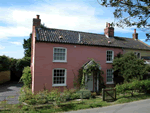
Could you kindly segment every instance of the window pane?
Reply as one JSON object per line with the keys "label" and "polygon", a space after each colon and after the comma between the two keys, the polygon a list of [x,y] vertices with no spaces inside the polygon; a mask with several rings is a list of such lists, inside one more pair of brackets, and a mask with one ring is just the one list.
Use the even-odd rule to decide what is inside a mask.
{"label": "window pane", "polygon": [[63,49],[62,52],[65,52],[65,49]]}
{"label": "window pane", "polygon": [[62,57],[62,60],[65,60],[65,57]]}

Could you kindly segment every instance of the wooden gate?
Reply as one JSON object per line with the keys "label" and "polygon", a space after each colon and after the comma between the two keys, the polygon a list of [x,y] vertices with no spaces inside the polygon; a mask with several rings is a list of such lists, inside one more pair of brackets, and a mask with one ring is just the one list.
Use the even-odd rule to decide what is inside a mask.
{"label": "wooden gate", "polygon": [[102,89],[102,100],[105,101],[109,101],[114,100],[112,101],[116,100],[116,89],[115,88],[111,89],[113,88],[109,89]]}

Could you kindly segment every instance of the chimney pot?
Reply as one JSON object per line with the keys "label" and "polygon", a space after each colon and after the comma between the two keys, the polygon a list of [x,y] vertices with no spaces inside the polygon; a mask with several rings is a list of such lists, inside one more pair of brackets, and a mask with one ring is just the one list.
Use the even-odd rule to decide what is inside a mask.
{"label": "chimney pot", "polygon": [[134,29],[134,34],[136,34],[136,29]]}
{"label": "chimney pot", "polygon": [[104,32],[105,36],[109,38],[110,37],[114,37],[114,28],[112,27],[110,27],[110,23],[107,23],[106,21],[106,29],[105,27]]}
{"label": "chimney pot", "polygon": [[41,15],[36,15],[36,18],[39,19],[39,16]]}
{"label": "chimney pot", "polygon": [[136,33],[136,29],[134,29],[133,38],[135,40],[139,39],[138,38],[138,33]]}
{"label": "chimney pot", "polygon": [[108,27],[110,27],[110,23],[108,23]]}
{"label": "chimney pot", "polygon": [[36,15],[36,18],[33,18],[33,26],[38,27],[40,27],[41,23],[41,19],[39,19],[39,16],[41,15]]}

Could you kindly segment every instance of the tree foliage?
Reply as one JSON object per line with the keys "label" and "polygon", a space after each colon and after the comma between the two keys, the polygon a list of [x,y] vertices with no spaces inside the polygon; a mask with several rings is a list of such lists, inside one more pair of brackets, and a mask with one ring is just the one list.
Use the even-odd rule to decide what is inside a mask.
{"label": "tree foliage", "polygon": [[[111,7],[115,8],[115,11],[113,12],[114,16],[117,20],[116,24],[112,23],[113,24],[115,25],[115,24],[119,27],[127,27],[136,26],[137,28],[141,28],[145,29],[145,28],[149,30],[150,28],[150,1],[148,0],[97,0],[100,5],[107,7]],[[146,36],[147,36],[147,40],[148,40],[150,36],[149,32]]]}
{"label": "tree foliage", "polygon": [[24,68],[24,67],[29,66],[30,66],[31,58],[32,57],[25,57],[21,59],[19,59],[16,63],[16,69],[17,71],[21,71],[22,72]]}
{"label": "tree foliage", "polygon": [[116,71],[118,71],[118,74],[122,76],[123,77],[125,81],[129,82],[130,79],[136,78],[140,80],[143,79],[143,75],[147,73],[147,69],[144,67],[146,67],[144,63],[144,60],[140,59],[138,59],[136,55],[134,53],[130,52],[131,53],[125,53],[122,57],[118,58],[116,57],[113,62],[112,67],[113,65],[113,70]]}
{"label": "tree foliage", "polygon": [[23,49],[24,48],[25,49],[24,53],[25,57],[31,57],[31,45],[32,33],[30,33],[30,35],[29,39],[24,39]]}
{"label": "tree foliage", "polygon": [[[32,33],[30,33],[30,35],[28,39],[24,39],[23,49],[24,48],[25,49],[24,52],[25,57],[31,57],[31,45]],[[43,28],[48,28],[43,24],[42,23],[40,27]]]}
{"label": "tree foliage", "polygon": [[11,65],[10,58],[4,55],[2,56],[0,56],[0,71],[6,71],[10,69],[10,63]]}

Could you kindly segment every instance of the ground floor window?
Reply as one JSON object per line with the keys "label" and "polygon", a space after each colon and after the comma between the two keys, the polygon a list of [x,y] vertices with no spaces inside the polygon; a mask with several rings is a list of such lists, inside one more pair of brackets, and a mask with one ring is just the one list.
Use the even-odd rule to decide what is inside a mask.
{"label": "ground floor window", "polygon": [[111,84],[113,83],[113,70],[111,69],[107,69],[107,76],[106,80],[107,78],[106,83]]}
{"label": "ground floor window", "polygon": [[53,70],[53,86],[65,86],[66,84],[66,69],[62,68],[56,68],[54,69]]}

